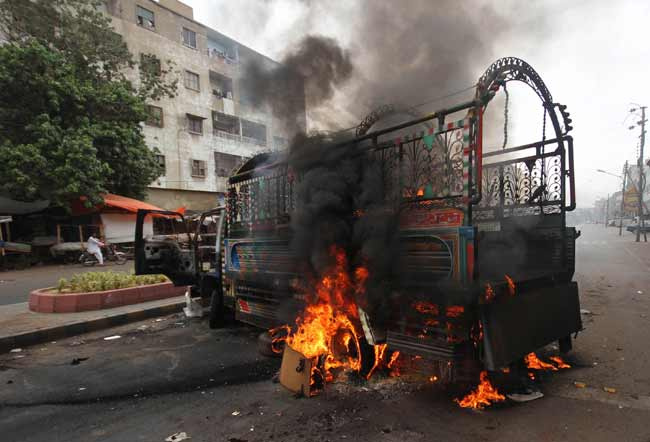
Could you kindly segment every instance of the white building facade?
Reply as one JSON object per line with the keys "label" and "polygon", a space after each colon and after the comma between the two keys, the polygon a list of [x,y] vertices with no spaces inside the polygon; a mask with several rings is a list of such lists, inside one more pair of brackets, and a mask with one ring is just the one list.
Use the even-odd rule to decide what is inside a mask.
{"label": "white building facade", "polygon": [[[163,69],[172,69],[171,78],[178,78],[177,96],[150,103],[144,133],[148,146],[160,150],[159,162],[164,166],[165,174],[151,184],[148,194],[148,202],[167,209],[174,209],[182,206],[190,210],[205,210],[216,206],[226,191],[227,179],[233,169],[245,159],[258,153],[285,148],[290,135],[283,131],[283,125],[273,116],[269,106],[253,107],[250,96],[241,84],[243,70],[247,63],[254,60],[269,68],[277,66],[276,62],[195,21],[192,8],[176,0],[106,0],[106,11],[111,16],[114,30],[122,36],[132,54],[137,58],[155,56],[146,59],[155,67],[158,62]],[[297,90],[286,93],[304,97],[303,85],[296,85]],[[134,80],[139,76],[134,72]]]}

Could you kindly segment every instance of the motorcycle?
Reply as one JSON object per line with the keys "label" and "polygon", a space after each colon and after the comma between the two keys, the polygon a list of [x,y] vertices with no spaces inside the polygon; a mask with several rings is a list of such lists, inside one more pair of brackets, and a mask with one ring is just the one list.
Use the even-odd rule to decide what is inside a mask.
{"label": "motorcycle", "polygon": [[[128,259],[125,253],[117,250],[116,245],[108,244],[102,248],[104,257],[104,261],[108,261],[113,262],[119,265],[125,264]],[[85,266],[93,266],[99,263],[98,262],[97,258],[86,250],[84,250],[79,257],[78,261]]]}

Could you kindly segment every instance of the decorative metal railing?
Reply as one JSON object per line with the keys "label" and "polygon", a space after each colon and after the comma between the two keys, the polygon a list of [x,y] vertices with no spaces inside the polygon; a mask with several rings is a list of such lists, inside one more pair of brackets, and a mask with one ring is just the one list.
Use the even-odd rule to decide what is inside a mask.
{"label": "decorative metal railing", "polygon": [[571,136],[565,136],[560,139],[555,139],[483,154],[483,170],[481,184],[482,200],[473,207],[473,220],[478,223],[488,221],[494,221],[517,216],[558,214],[575,206],[575,193],[572,173],[573,167],[573,145]]}

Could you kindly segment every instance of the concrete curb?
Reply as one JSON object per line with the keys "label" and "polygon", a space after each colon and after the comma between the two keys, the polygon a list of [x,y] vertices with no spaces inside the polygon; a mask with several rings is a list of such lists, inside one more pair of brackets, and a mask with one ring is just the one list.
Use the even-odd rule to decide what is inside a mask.
{"label": "concrete curb", "polygon": [[53,287],[38,289],[31,292],[29,296],[29,309],[34,312],[43,313],[68,313],[100,310],[181,296],[185,293],[188,287],[180,286],[176,287],[170,282],[160,283],[102,291],[74,293],[60,293],[52,292]]}
{"label": "concrete curb", "polygon": [[55,326],[48,328],[43,328],[10,336],[0,336],[0,353],[5,353],[14,348],[25,347],[51,341],[118,326],[154,317],[163,316],[181,311],[185,305],[184,300],[176,303],[148,308],[125,313],[120,313],[110,316],[88,320],[81,320],[67,324]]}

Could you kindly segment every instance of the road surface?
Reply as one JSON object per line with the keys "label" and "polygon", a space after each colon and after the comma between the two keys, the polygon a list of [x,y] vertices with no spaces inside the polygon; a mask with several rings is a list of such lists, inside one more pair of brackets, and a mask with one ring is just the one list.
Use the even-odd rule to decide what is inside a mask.
{"label": "road surface", "polygon": [[22,270],[15,270],[0,272],[0,305],[6,305],[27,302],[30,291],[40,288],[55,286],[60,278],[69,278],[75,274],[91,271],[106,271],[133,272],[133,261],[127,261],[124,265],[119,265],[109,262],[103,267],[96,266],[90,267],[86,267],[80,264],[65,264],[37,266]]}
{"label": "road surface", "polygon": [[[523,404],[496,406],[480,413],[459,408],[450,395],[433,384],[404,385],[392,379],[330,385],[323,394],[311,399],[297,399],[271,380],[280,360],[258,356],[255,347],[257,330],[242,326],[210,331],[205,322],[174,316],[56,342],[0,356],[0,432],[3,441],[163,441],[171,435],[183,431],[194,441],[252,442],[257,441],[532,441],[650,441],[650,393],[650,244],[634,243],[630,234],[619,238],[615,230],[596,225],[584,225],[578,242],[576,279],[580,284],[585,330],[578,336],[570,361],[574,368],[542,376],[540,386],[545,396],[539,400]],[[104,340],[107,335],[121,335],[120,339]],[[587,388],[576,388],[575,381],[585,383]]]}

